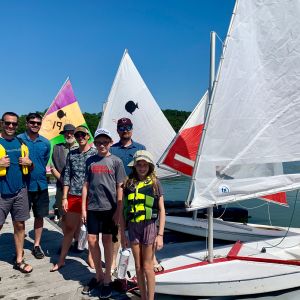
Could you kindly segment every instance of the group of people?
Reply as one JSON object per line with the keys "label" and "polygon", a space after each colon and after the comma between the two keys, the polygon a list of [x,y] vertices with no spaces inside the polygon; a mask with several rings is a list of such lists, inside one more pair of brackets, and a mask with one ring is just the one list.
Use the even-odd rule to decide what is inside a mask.
{"label": "group of people", "polygon": [[[63,240],[58,260],[49,271],[54,272],[63,267],[73,239],[75,247],[81,225],[86,224],[88,235],[88,246],[89,250],[88,263],[96,271],[96,275],[82,290],[82,294],[90,294],[95,288],[99,289],[101,298],[109,298],[111,294],[111,277],[116,268],[116,258],[120,247],[131,247],[134,259],[138,284],[142,299],[154,299],[155,283],[154,267],[160,266],[155,257],[155,250],[162,249],[165,218],[165,212],[162,187],[155,174],[155,167],[152,155],[140,144],[132,140],[133,124],[129,118],[121,118],[117,123],[117,131],[121,140],[113,145],[112,134],[104,128],[97,129],[94,135],[94,146],[89,141],[91,137],[85,125],[76,127],[71,124],[65,124],[62,133],[66,142],[53,147],[51,171],[57,181],[56,204],[62,217]],[[0,169],[7,172],[0,172],[0,231],[10,211],[13,223],[16,252],[14,268],[24,273],[30,273],[33,267],[25,262],[23,249],[25,233],[25,222],[29,217],[29,213],[31,206],[34,214],[34,229],[35,237],[32,253],[37,259],[44,258],[44,253],[40,245],[43,226],[43,218],[48,215],[49,203],[46,174],[46,167],[50,154],[50,142],[38,134],[43,118],[38,114],[29,114],[26,119],[26,132],[16,137],[19,116],[11,111],[2,115],[0,144],[5,150],[5,155],[0,158]],[[101,253],[99,243],[101,237],[104,250],[105,271],[102,270]],[[113,236],[117,237],[117,242],[113,243]],[[23,151],[26,146],[28,151]]]}

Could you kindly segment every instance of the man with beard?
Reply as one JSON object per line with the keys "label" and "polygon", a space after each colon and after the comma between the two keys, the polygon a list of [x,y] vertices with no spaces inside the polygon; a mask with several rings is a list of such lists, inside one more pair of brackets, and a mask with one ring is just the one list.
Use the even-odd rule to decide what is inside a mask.
{"label": "man with beard", "polygon": [[54,205],[58,210],[59,217],[62,217],[64,213],[62,207],[62,202],[63,180],[64,172],[66,164],[66,158],[69,152],[78,148],[78,144],[76,142],[74,135],[75,127],[71,124],[65,124],[60,134],[64,135],[65,143],[58,144],[53,146],[52,160],[51,173],[57,179],[56,186],[56,193],[55,197],[56,201]]}
{"label": "man with beard", "polygon": [[0,230],[1,230],[9,213],[11,214],[14,230],[14,237],[16,253],[16,258],[14,264],[14,269],[18,270],[23,273],[30,273],[33,267],[26,263],[23,257],[24,253],[25,225],[25,221],[30,218],[29,214],[28,199],[25,178],[25,174],[24,167],[32,168],[32,161],[26,156],[22,157],[22,143],[19,139],[15,137],[16,130],[18,126],[18,115],[13,112],[5,112],[2,117],[1,122],[1,126],[2,130],[0,140],[0,146],[5,154],[4,156],[0,158],[0,167],[3,172],[0,178]]}
{"label": "man with beard", "polygon": [[34,217],[34,245],[32,251],[33,256],[37,259],[41,259],[44,258],[44,254],[40,245],[44,222],[44,217],[47,217],[49,213],[49,203],[48,184],[46,174],[46,168],[50,155],[51,146],[49,141],[44,137],[38,134],[42,123],[42,116],[37,113],[29,113],[26,117],[26,131],[18,136],[27,146],[29,150],[29,157],[32,161],[34,166],[33,170],[29,174],[27,183],[29,206],[32,209]]}

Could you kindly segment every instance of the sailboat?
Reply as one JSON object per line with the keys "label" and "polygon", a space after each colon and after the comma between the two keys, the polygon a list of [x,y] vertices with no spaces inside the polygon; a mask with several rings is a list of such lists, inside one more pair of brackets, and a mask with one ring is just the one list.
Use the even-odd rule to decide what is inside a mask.
{"label": "sailboat", "polygon": [[[118,142],[119,138],[117,131],[117,121],[121,118],[128,118],[132,121],[134,130],[133,137],[135,141],[145,145],[146,149],[152,153],[156,163],[172,140],[175,136],[175,132],[155,100],[135,66],[126,48],[122,58],[110,92],[101,117],[98,127],[103,127],[107,129],[112,133],[114,142]],[[172,172],[167,170],[157,169],[158,177],[163,178],[176,176],[176,172]]]}
{"label": "sailboat", "polygon": [[216,205],[235,202],[276,193],[300,189],[300,172],[299,168],[300,154],[300,91],[299,87],[300,67],[298,55],[300,48],[299,32],[300,28],[299,14],[300,10],[299,1],[265,0],[246,1],[242,0],[236,2],[216,80],[212,86],[205,124],[194,170],[195,175],[191,185],[190,200],[188,209],[193,210],[208,207],[209,223],[208,251],[200,251],[164,260],[165,271],[156,276],[156,293],[196,296],[234,296],[273,292],[300,287],[300,237],[296,236],[246,243],[236,242],[233,246],[229,246],[213,249],[213,228],[212,207]]}
{"label": "sailboat", "polygon": [[[192,177],[198,149],[203,130],[206,107],[208,99],[208,92],[206,92],[181,128],[160,159],[157,164],[162,168],[166,167],[189,177]],[[248,224],[225,221],[220,218],[214,218],[214,237],[220,240],[233,241],[237,240],[244,241],[253,241],[261,239],[275,238],[285,236],[286,234],[290,235],[297,234],[295,229],[290,229],[288,233],[286,228],[276,226],[272,226],[252,224]],[[206,218],[174,216],[166,216],[166,226],[165,227],[170,230],[202,237],[207,237],[208,221]],[[265,200],[287,206],[286,193],[279,193],[262,197]]]}

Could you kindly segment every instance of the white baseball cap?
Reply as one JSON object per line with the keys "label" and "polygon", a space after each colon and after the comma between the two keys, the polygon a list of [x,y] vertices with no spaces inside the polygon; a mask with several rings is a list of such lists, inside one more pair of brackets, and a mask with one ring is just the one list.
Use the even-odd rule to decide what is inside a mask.
{"label": "white baseball cap", "polygon": [[110,132],[111,131],[106,130],[108,129],[102,128],[98,128],[95,133],[94,135],[94,139],[96,139],[98,136],[103,135],[107,136],[108,137],[112,140],[112,136]]}

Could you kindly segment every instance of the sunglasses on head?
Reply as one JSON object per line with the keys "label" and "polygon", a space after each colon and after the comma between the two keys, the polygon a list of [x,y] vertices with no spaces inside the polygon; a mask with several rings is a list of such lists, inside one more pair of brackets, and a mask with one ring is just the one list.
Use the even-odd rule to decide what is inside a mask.
{"label": "sunglasses on head", "polygon": [[85,138],[87,134],[88,133],[81,132],[77,132],[74,134],[75,138],[81,138],[79,137]]}
{"label": "sunglasses on head", "polygon": [[131,131],[133,127],[131,126],[133,125],[127,125],[123,126],[119,126],[118,125],[117,130],[122,132],[127,131]]}
{"label": "sunglasses on head", "polygon": [[18,122],[3,121],[3,122],[5,126],[8,126],[13,125],[11,126],[16,127],[18,124]]}
{"label": "sunglasses on head", "polygon": [[31,125],[34,125],[41,126],[42,122],[40,121],[29,121],[27,122]]}

